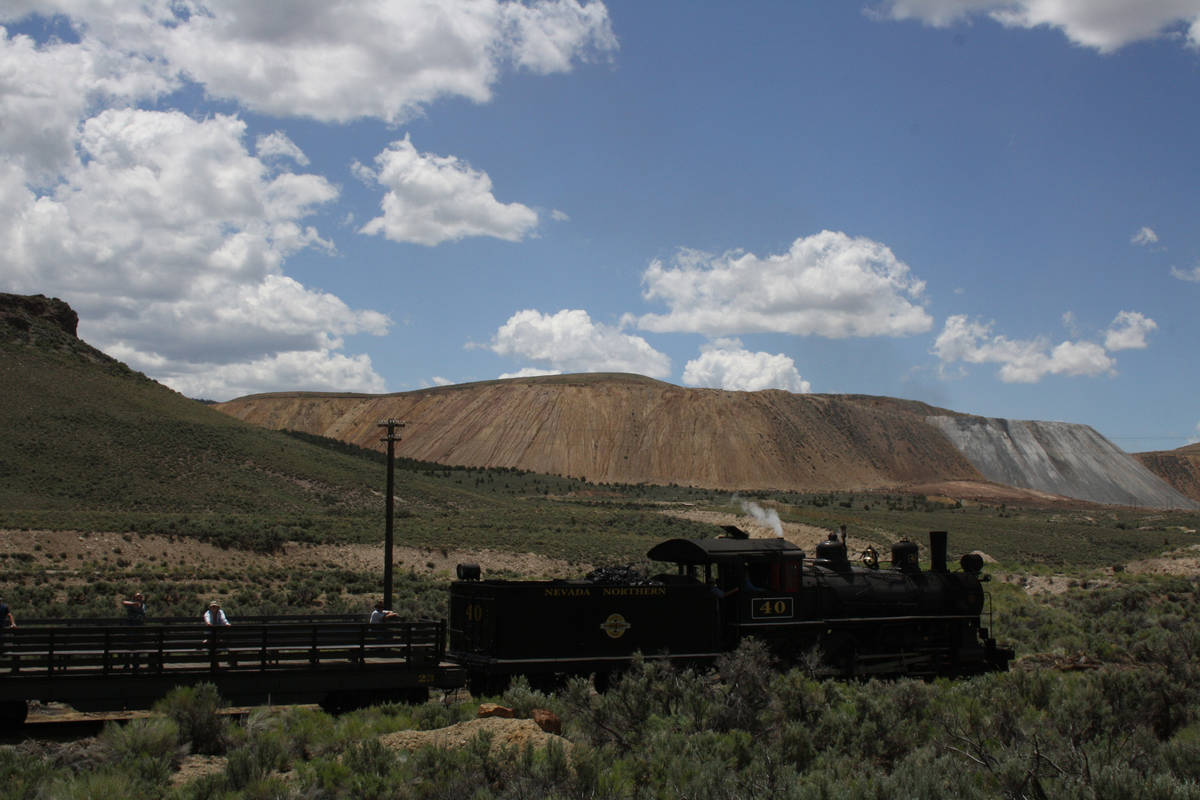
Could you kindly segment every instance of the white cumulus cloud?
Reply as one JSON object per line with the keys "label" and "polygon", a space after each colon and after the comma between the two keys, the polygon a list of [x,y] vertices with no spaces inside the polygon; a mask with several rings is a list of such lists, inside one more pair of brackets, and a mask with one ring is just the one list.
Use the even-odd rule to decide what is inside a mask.
{"label": "white cumulus cloud", "polygon": [[221,114],[198,122],[179,112],[109,109],[85,121],[75,143],[82,157],[51,191],[35,193],[19,166],[0,160],[0,278],[12,291],[54,294],[69,301],[81,316],[80,334],[92,344],[177,388],[221,400],[235,387],[269,384],[256,378],[277,370],[275,387],[311,388],[332,375],[354,379],[350,386],[364,391],[382,385],[365,358],[338,354],[344,334],[386,332],[390,321],[378,312],[352,310],[336,296],[306,288],[281,272],[285,258],[306,248],[333,249],[304,219],[336,196],[337,190],[322,177],[277,170],[246,152],[244,122]]}
{"label": "white cumulus cloud", "polygon": [[[970,321],[965,315],[954,315],[947,319],[943,329],[935,341],[932,351],[945,366],[958,362],[977,364],[1000,364],[999,376],[1005,383],[1036,383],[1047,375],[1092,376],[1115,374],[1115,361],[1101,345],[1091,342],[1065,341],[1052,346],[1044,339],[1014,340],[992,333],[990,324]],[[1118,338],[1140,328],[1146,332],[1145,322],[1153,323],[1134,311],[1129,318],[1118,317],[1109,333],[1117,332]]]}
{"label": "white cumulus cloud", "polygon": [[210,96],[231,100],[261,113],[341,122],[368,117],[399,123],[418,115],[435,99],[458,96],[478,102],[490,100],[492,88],[507,66],[542,74],[569,71],[576,62],[604,56],[617,48],[605,5],[599,2],[581,3],[576,0],[543,0],[532,5],[498,0],[407,0],[403,2],[294,0],[283,7],[270,3],[235,0],[148,0],[138,3],[104,3],[87,0],[46,0],[13,4],[0,11],[0,22],[19,20],[31,13],[68,18],[84,39],[114,53],[128,53],[149,62],[168,64],[172,72],[202,85]]}
{"label": "white cumulus cloud", "polygon": [[682,378],[684,385],[740,391],[757,391],[767,389],[779,389],[799,393],[808,393],[811,389],[810,383],[801,377],[792,359],[784,355],[747,351],[739,339],[717,339],[703,346],[699,357],[688,362],[685,366]]}
{"label": "white cumulus cloud", "polygon": [[1177,32],[1187,37],[1192,45],[1200,44],[1200,0],[884,0],[871,7],[874,16],[899,20],[914,19],[936,26],[946,26],[982,13],[1006,26],[1025,28],[1044,26],[1060,29],[1071,42],[1103,52],[1111,52],[1131,43]]}
{"label": "white cumulus cloud", "polygon": [[392,241],[409,242],[430,246],[471,236],[490,236],[510,241],[520,241],[536,227],[538,220],[537,212],[519,203],[502,204],[494,197],[489,176],[472,168],[455,157],[419,153],[406,135],[404,139],[396,141],[375,157],[375,169],[356,164],[356,170],[362,179],[383,185],[387,190],[381,202],[382,214],[366,223],[359,231],[366,234],[381,234]]}
{"label": "white cumulus cloud", "polygon": [[925,284],[912,276],[907,265],[897,259],[889,248],[875,241],[838,232],[825,231],[795,240],[788,252],[764,257],[734,251],[718,257],[692,251],[681,251],[669,267],[656,259],[643,274],[644,299],[664,302],[670,310],[665,314],[646,314],[638,320],[639,327],[656,332],[694,332],[714,336],[761,332],[777,332],[838,338],[854,336],[905,336],[930,330],[933,321],[922,305]]}
{"label": "white cumulus cloud", "polygon": [[[670,358],[653,349],[643,338],[625,333],[618,327],[593,322],[586,311],[578,309],[565,309],[553,314],[545,314],[528,308],[514,314],[497,330],[488,348],[502,356],[544,362],[544,369],[559,372],[629,372],[663,379],[670,374]],[[510,378],[523,373],[509,373]]]}
{"label": "white cumulus cloud", "polygon": [[[77,44],[52,42],[39,47],[29,36],[9,36],[7,30],[0,26],[0,121],[0,152],[7,162],[21,167],[34,185],[51,185],[62,171],[71,169],[76,161],[75,140],[78,124],[89,108],[99,104],[122,104],[156,97],[175,89],[178,84],[163,64],[110,49],[88,38]],[[0,10],[0,22],[6,15]]]}
{"label": "white cumulus cloud", "polygon": [[[387,390],[383,380],[374,370],[369,357],[363,354],[351,356],[325,349],[275,353],[250,362],[208,365],[214,372],[210,375],[192,370],[175,373],[167,365],[160,370],[163,382],[187,396],[205,399],[225,399],[251,394],[279,391],[283,387],[300,387],[315,391],[346,391],[348,387],[355,387],[354,392],[381,393]],[[120,358],[120,352],[119,348],[113,355]]]}
{"label": "white cumulus cloud", "polygon": [[515,372],[507,373],[503,373],[497,377],[501,379],[521,378],[547,376],[563,374],[561,370],[547,369],[542,369],[530,367],[526,367]]}
{"label": "white cumulus cloud", "polygon": [[309,159],[297,145],[283,132],[277,130],[270,134],[257,137],[256,142],[256,153],[259,158],[287,158],[302,166],[309,165]]}
{"label": "white cumulus cloud", "polygon": [[1131,349],[1144,349],[1147,345],[1146,337],[1158,327],[1155,321],[1146,317],[1139,312],[1120,311],[1106,332],[1105,339],[1105,347],[1111,351]]}

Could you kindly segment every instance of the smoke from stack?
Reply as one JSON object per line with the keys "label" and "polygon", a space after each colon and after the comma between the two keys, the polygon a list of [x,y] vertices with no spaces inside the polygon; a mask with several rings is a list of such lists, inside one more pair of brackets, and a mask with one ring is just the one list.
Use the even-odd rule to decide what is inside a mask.
{"label": "smoke from stack", "polygon": [[743,513],[749,514],[762,525],[769,527],[774,531],[776,537],[783,538],[782,524],[776,509],[765,509],[751,501],[740,500],[740,503]]}

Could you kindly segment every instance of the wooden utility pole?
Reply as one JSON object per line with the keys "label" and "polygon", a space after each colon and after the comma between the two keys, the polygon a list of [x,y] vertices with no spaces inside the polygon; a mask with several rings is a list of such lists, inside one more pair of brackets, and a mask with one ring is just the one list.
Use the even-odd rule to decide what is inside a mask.
{"label": "wooden utility pole", "polygon": [[394,445],[400,438],[395,429],[404,427],[405,423],[395,419],[390,418],[378,423],[377,427],[387,427],[387,434],[381,441],[387,442],[387,465],[384,574],[384,609],[392,609],[393,591],[393,531],[394,509]]}

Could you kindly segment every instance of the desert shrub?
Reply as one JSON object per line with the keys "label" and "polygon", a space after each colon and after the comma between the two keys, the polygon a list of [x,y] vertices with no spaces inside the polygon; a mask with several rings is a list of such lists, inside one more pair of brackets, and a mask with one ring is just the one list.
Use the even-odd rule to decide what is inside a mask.
{"label": "desert shrub", "polygon": [[209,773],[176,787],[165,796],[168,800],[228,800],[230,793],[227,779],[225,773]]}
{"label": "desert shrub", "polygon": [[131,720],[124,724],[108,723],[99,736],[101,742],[111,755],[111,759],[125,771],[152,785],[165,784],[177,766],[181,752],[177,724],[169,718],[146,718]]}
{"label": "desert shrub", "polygon": [[249,715],[244,726],[247,736],[251,737],[260,732],[280,731],[287,742],[291,758],[297,760],[308,760],[340,748],[335,736],[336,730],[330,715],[318,709],[299,707],[279,707],[268,709],[256,709]]}
{"label": "desert shrub", "polygon": [[154,706],[155,710],[174,721],[178,728],[180,743],[190,744],[193,752],[204,754],[220,754],[225,751],[228,728],[228,722],[219,711],[226,706],[213,684],[203,683],[192,687],[176,687]]}
{"label": "desert shrub", "polygon": [[102,770],[75,775],[58,779],[51,782],[36,796],[41,800],[92,800],[99,798],[132,798],[142,796],[155,796],[160,793],[150,784],[128,771],[113,767],[107,767]]}
{"label": "desert shrub", "polygon": [[722,686],[719,695],[724,702],[717,710],[714,725],[721,730],[739,729],[757,733],[761,727],[760,716],[770,702],[771,686],[779,674],[776,665],[765,644],[756,639],[750,638],[741,642],[736,650],[717,659],[715,669]]}
{"label": "desert shrub", "polygon": [[639,748],[644,744],[653,726],[667,724],[691,728],[696,727],[697,721],[715,717],[717,712],[708,683],[691,670],[679,670],[667,662],[647,660],[636,654],[628,669],[611,682],[609,690],[601,695],[593,695],[587,682],[579,680],[571,681],[560,699],[568,712],[567,721],[574,733],[597,745],[613,745],[622,752]]}
{"label": "desert shrub", "polygon": [[499,699],[502,704],[513,709],[516,716],[520,718],[529,718],[534,708],[549,708],[553,703],[545,693],[532,689],[529,682],[525,676],[515,677]]}
{"label": "desert shrub", "polygon": [[116,759],[122,760],[144,755],[154,758],[164,758],[171,762],[176,761],[179,755],[179,727],[172,719],[160,717],[132,719],[123,724],[110,723],[105,726],[100,735],[100,740],[112,753]]}
{"label": "desert shrub", "polygon": [[266,777],[274,771],[286,769],[290,766],[289,741],[281,730],[261,730],[246,738],[228,752],[226,766],[226,775],[230,786],[235,789],[242,789]]}
{"label": "desert shrub", "polygon": [[388,786],[391,781],[387,780],[398,763],[397,755],[385,746],[376,738],[371,738],[351,746],[343,755],[343,762],[353,777],[349,784],[354,796],[362,798],[390,797]]}
{"label": "desert shrub", "polygon": [[429,747],[418,749],[392,776],[405,776],[411,797],[417,800],[440,800],[447,797],[456,797],[477,799],[534,797],[547,799],[586,796],[604,796],[573,791],[574,781],[562,748],[551,745],[545,748],[506,748],[492,749],[493,740],[489,733],[480,733],[463,747],[454,749]]}
{"label": "desert shrub", "polygon": [[476,714],[477,706],[472,703],[455,703],[431,702],[409,706],[404,704],[403,708],[412,727],[418,730],[431,730],[450,726],[473,718]]}
{"label": "desert shrub", "polygon": [[0,748],[0,784],[4,789],[4,796],[13,800],[33,800],[38,797],[39,787],[57,774],[57,768],[49,761],[15,747],[5,746]]}

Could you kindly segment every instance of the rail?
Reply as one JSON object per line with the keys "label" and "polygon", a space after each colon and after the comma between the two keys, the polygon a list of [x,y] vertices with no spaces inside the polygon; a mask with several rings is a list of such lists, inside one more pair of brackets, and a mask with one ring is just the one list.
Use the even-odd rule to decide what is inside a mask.
{"label": "rail", "polygon": [[270,623],[245,623],[215,628],[199,624],[104,625],[92,627],[26,625],[5,631],[0,642],[0,681],[22,676],[104,676],[136,673],[167,674],[202,671],[265,671],[318,668],[324,664],[394,664],[420,668],[438,664],[445,653],[445,623],[441,621],[402,622],[371,625],[365,622],[330,621],[282,623],[277,619]]}

